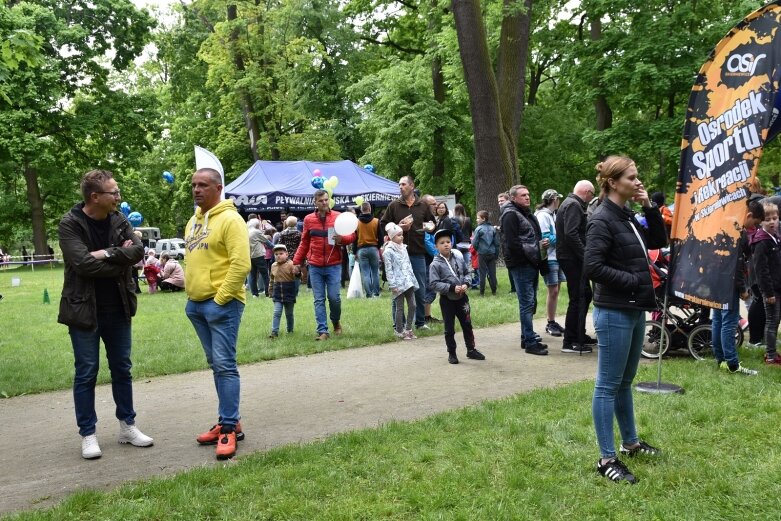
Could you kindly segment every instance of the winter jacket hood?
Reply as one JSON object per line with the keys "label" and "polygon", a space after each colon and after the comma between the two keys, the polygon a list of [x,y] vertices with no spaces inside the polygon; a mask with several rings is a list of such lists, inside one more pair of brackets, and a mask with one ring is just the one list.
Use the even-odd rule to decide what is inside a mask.
{"label": "winter jacket hood", "polygon": [[749,244],[752,246],[758,242],[768,240],[778,242],[778,238],[773,236],[762,228],[757,228],[753,233],[749,235]]}

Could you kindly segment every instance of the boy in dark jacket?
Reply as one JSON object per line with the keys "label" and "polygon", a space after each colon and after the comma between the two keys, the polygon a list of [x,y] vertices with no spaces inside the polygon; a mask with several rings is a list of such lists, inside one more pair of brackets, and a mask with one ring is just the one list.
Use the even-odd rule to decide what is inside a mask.
{"label": "boy in dark jacket", "polygon": [[272,331],[268,338],[273,339],[278,337],[282,311],[284,307],[288,333],[292,333],[294,329],[294,306],[296,302],[297,289],[296,284],[296,276],[293,263],[288,257],[287,247],[283,244],[276,244],[273,249],[275,261],[271,267],[269,294],[272,298],[274,303],[274,312],[272,322]]}
{"label": "boy in dark jacket", "polygon": [[781,365],[781,358],[779,358],[776,350],[777,332],[781,315],[781,251],[779,247],[778,231],[779,219],[778,207],[771,202],[763,203],[764,217],[760,228],[753,236],[751,240],[752,260],[756,282],[764,301],[766,317],[765,338],[766,346],[765,363],[773,365]]}
{"label": "boy in dark jacket", "polygon": [[428,277],[430,290],[440,294],[440,304],[444,325],[444,333],[448,355],[449,364],[459,364],[456,352],[455,330],[454,325],[456,316],[461,326],[467,350],[467,358],[483,361],[486,357],[475,348],[475,342],[471,320],[471,313],[467,291],[470,286],[469,274],[461,255],[452,251],[451,231],[443,229],[438,231],[435,235],[435,243],[439,252],[430,265]]}

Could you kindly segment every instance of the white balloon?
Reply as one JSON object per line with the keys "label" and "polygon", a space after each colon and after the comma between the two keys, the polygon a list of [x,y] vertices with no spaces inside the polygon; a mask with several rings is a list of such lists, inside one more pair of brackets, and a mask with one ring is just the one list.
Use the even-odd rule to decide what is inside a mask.
{"label": "white balloon", "polygon": [[336,233],[341,236],[352,234],[357,229],[358,223],[358,219],[356,215],[351,212],[345,212],[336,217],[334,224],[334,228]]}

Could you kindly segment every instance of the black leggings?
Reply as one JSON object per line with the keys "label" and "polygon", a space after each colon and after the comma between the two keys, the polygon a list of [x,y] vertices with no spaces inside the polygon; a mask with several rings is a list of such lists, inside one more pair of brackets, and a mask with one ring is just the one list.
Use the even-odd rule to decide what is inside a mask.
{"label": "black leggings", "polygon": [[753,298],[748,309],[749,335],[749,342],[753,344],[758,344],[764,341],[765,325],[765,309],[762,297],[758,298]]}

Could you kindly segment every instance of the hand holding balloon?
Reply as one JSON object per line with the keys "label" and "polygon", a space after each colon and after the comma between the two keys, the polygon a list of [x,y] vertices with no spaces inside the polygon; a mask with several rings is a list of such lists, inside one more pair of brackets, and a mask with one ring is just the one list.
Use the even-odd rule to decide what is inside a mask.
{"label": "hand holding balloon", "polygon": [[358,218],[353,212],[346,212],[341,214],[334,220],[334,229],[336,233],[341,236],[352,234],[357,229],[358,223]]}

